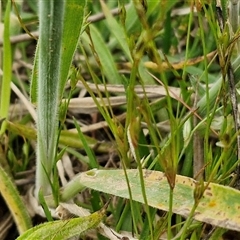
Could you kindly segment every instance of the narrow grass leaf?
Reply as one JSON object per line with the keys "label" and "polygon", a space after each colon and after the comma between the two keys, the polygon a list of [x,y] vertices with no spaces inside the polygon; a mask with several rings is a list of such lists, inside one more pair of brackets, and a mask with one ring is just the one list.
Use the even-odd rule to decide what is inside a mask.
{"label": "narrow grass leaf", "polygon": [[90,25],[90,30],[92,39],[94,46],[94,48],[99,58],[101,65],[101,67],[109,82],[109,83],[116,84],[120,84],[122,83],[122,79],[119,73],[118,73],[116,65],[112,55],[108,47],[104,41],[100,33],[97,29],[97,28],[92,25]]}
{"label": "narrow grass leaf", "polygon": [[[7,129],[12,132],[23,137],[30,139],[36,140],[37,138],[36,129],[32,128],[28,126],[16,123],[11,123],[13,122],[6,121],[7,123]],[[75,148],[83,149],[83,144],[79,138],[79,137],[78,133],[67,130],[62,130],[61,133],[59,140],[59,144],[70,147]],[[92,148],[98,146],[95,150],[98,152],[100,152],[104,153],[109,152],[109,148],[113,147],[111,143],[106,142],[102,143],[99,146],[99,142],[95,139],[88,136],[84,135],[85,140],[86,140],[88,145]]]}
{"label": "narrow grass leaf", "polygon": [[29,229],[32,225],[30,216],[28,215],[28,211],[15,186],[11,179],[0,165],[0,192],[5,201],[8,206],[9,210],[10,210],[16,224],[18,230],[20,234],[21,234]]}
{"label": "narrow grass leaf", "polygon": [[61,48],[63,29],[63,18],[65,3],[64,1],[39,1],[39,43],[38,66],[37,93],[37,133],[38,137],[37,146],[36,182],[35,194],[37,195],[41,186],[44,195],[49,194],[50,192],[50,185],[47,178],[52,179],[52,173],[51,173],[54,163],[54,158],[56,147],[57,138],[58,116],[60,72],[61,52]]}
{"label": "narrow grass leaf", "polygon": [[48,221],[53,221],[53,219],[51,215],[51,213],[44,198],[42,190],[40,188],[38,195],[39,202],[43,208],[45,214]]}
{"label": "narrow grass leaf", "polygon": [[138,17],[136,13],[135,6],[134,8],[133,0],[130,4],[130,5],[126,11],[126,28],[129,33],[135,33],[140,31],[140,25]]}
{"label": "narrow grass leaf", "polygon": [[217,79],[215,83],[214,83],[209,91],[208,96],[209,96],[209,100],[207,102],[207,94],[204,95],[198,102],[197,106],[199,110],[198,111],[200,115],[204,115],[202,114],[206,113],[207,108],[208,104],[211,108],[213,106],[216,100],[217,96],[219,93],[221,89],[222,83],[222,78],[218,78],[220,79]]}
{"label": "narrow grass leaf", "polygon": [[62,96],[63,91],[66,83],[68,74],[76,48],[78,43],[79,37],[82,32],[82,29],[85,13],[86,0],[72,0],[70,1],[66,1],[63,24],[63,28],[61,52],[60,76],[60,83],[59,96]]}
{"label": "narrow grass leaf", "polygon": [[39,44],[37,44],[35,54],[33,65],[31,80],[30,85],[30,95],[31,103],[36,104],[37,102],[37,87],[38,71],[38,61],[39,55],[38,57],[39,53]]}
{"label": "narrow grass leaf", "polygon": [[19,237],[18,236],[17,240],[30,240],[34,239],[43,240],[57,240],[68,239],[75,236],[79,235],[83,233],[87,230],[91,229],[95,227],[100,223],[104,216],[104,212],[101,210],[99,211],[94,213],[88,216],[84,217],[74,218],[67,220],[59,220],[51,222],[44,223],[30,229],[23,234]]}
{"label": "narrow grass leaf", "polygon": [[[79,137],[78,133],[71,132],[67,130],[63,130],[61,133],[60,139],[60,143],[65,145],[66,146],[72,147],[83,148],[84,146]],[[92,148],[96,147],[96,149],[95,150],[99,152],[108,152],[110,147],[112,147],[112,144],[105,142],[107,143],[102,143],[99,145],[99,141],[98,141],[95,139],[84,135],[84,137],[87,142],[88,146],[89,146]],[[95,146],[97,146],[98,144],[98,147]]]}
{"label": "narrow grass leaf", "polygon": [[116,39],[123,51],[126,55],[129,61],[132,62],[132,59],[131,54],[129,50],[128,44],[126,39],[126,35],[122,27],[116,20],[112,15],[104,1],[100,1],[104,15],[106,16],[106,20],[107,22],[108,28]]}
{"label": "narrow grass leaf", "polygon": [[[238,190],[225,186],[213,183],[209,183],[208,187],[207,183],[203,184],[207,186],[196,210],[193,218],[198,221],[205,222],[220,227],[233,230],[240,231],[240,215],[239,210],[240,206],[239,202],[240,194]],[[120,170],[92,170],[79,175],[79,182],[89,188],[125,198],[129,198],[128,189],[125,178],[124,171]],[[147,197],[149,205],[156,208],[167,211],[169,210],[169,184],[165,175],[163,172],[144,170],[143,172]],[[180,175],[176,175],[176,183],[173,196],[173,212],[188,218],[194,204],[194,193],[197,183],[194,179],[186,177]],[[142,194],[139,174],[138,170],[134,169],[132,170],[127,170],[129,180],[132,192],[132,196],[133,200],[144,203],[144,200]]]}
{"label": "narrow grass leaf", "polygon": [[89,158],[89,163],[91,168],[95,168],[99,167],[99,166],[93,153],[91,148],[90,148],[88,143],[85,137],[81,131],[81,130],[75,118],[74,119],[73,118],[74,122],[76,128],[78,132],[79,137],[83,145],[85,152],[86,150],[87,155]]}
{"label": "narrow grass leaf", "polygon": [[[1,85],[1,89],[0,110],[0,118],[6,118],[8,115],[9,108],[10,102],[10,87],[12,75],[12,53],[10,39],[10,19],[11,5],[11,1],[8,1],[5,13],[4,22],[3,44],[3,75]],[[2,134],[5,132],[6,124],[4,121],[1,127],[0,134]]]}

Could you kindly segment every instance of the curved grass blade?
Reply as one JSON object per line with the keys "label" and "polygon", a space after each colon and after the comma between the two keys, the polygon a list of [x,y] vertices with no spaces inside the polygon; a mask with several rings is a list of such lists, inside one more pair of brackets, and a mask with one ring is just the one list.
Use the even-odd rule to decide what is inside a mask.
{"label": "curved grass blade", "polygon": [[26,231],[32,226],[30,217],[24,203],[23,202],[15,186],[10,178],[1,166],[0,167],[0,192],[5,201],[8,206],[9,210],[10,210],[15,222],[19,232],[21,234]]}
{"label": "curved grass blade", "polygon": [[[8,121],[6,121],[7,125],[7,129],[12,132],[26,138],[36,140],[37,138],[36,129],[32,128],[28,126]],[[82,149],[84,148],[83,144],[79,138],[79,137],[78,133],[67,130],[62,130],[60,136],[59,143],[65,146],[69,147]],[[113,147],[112,143],[106,142],[99,144],[99,141],[86,135],[84,135],[84,137],[89,147],[94,148],[97,152],[101,152],[104,153],[109,152],[109,148]]]}
{"label": "curved grass blade", "polygon": [[30,229],[19,237],[18,236],[17,240],[30,240],[34,239],[43,240],[59,240],[68,239],[75,236],[79,235],[87,230],[97,227],[103,218],[105,213],[105,209],[103,209],[85,217],[74,218],[67,220],[59,220],[51,222],[44,223]]}

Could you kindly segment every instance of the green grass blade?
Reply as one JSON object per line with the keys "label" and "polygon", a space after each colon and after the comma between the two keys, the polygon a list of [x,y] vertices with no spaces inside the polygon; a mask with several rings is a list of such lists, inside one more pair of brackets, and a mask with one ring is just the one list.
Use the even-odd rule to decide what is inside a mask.
{"label": "green grass blade", "polygon": [[22,200],[14,184],[10,178],[1,166],[0,167],[0,192],[5,201],[9,208],[13,217],[19,232],[21,234],[29,229],[32,225],[31,223],[31,219],[29,215],[25,205]]}
{"label": "green grass blade", "polygon": [[76,128],[78,132],[79,137],[83,145],[85,152],[86,150],[87,155],[89,158],[89,163],[91,168],[98,168],[99,166],[99,164],[98,164],[94,155],[91,148],[89,146],[85,137],[81,131],[81,130],[75,118],[74,119],[73,118],[74,122]]}
{"label": "green grass blade", "polygon": [[[38,65],[38,71],[34,70],[32,78],[32,99],[33,101],[37,99],[38,106],[37,111],[38,115],[37,128],[38,141],[37,148],[37,154],[36,189],[36,195],[41,186],[44,195],[50,192],[49,183],[47,179],[51,179],[51,173],[54,163],[54,159],[56,148],[58,120],[58,106],[67,78],[69,70],[82,27],[84,16],[86,1],[59,1],[41,1],[39,5],[40,12],[39,23],[39,51],[37,48],[37,53],[35,61],[35,66]],[[36,77],[37,73],[40,75]],[[47,173],[48,177],[45,176]]]}
{"label": "green grass blade", "polygon": [[38,71],[38,66],[39,44],[37,44],[36,49],[34,61],[33,66],[31,79],[30,88],[30,95],[31,103],[36,104],[37,102],[37,87]]}
{"label": "green grass blade", "polygon": [[[42,188],[43,194],[45,195],[50,193],[50,185],[47,178],[51,179],[52,171],[54,160],[57,136],[58,116],[57,116],[59,100],[59,87],[61,52],[61,44],[63,23],[64,1],[39,1],[39,8],[40,13],[39,18],[39,40],[38,79],[37,88],[38,92],[37,99],[37,133],[38,137],[37,146],[37,155],[36,178],[36,197],[40,188]],[[48,177],[45,177],[47,173]]]}
{"label": "green grass blade", "polygon": [[53,221],[53,219],[51,215],[51,213],[48,207],[44,197],[41,189],[40,188],[38,196],[39,202],[41,205],[44,211],[46,217],[48,221]]}
{"label": "green grass blade", "polygon": [[100,210],[100,211],[94,213],[88,216],[84,217],[75,218],[67,220],[59,220],[51,222],[44,223],[35,227],[30,229],[22,235],[21,236],[16,239],[18,240],[30,240],[34,239],[43,240],[59,240],[68,239],[75,236],[79,235],[89,229],[96,227],[100,223],[104,216],[104,211]]}
{"label": "green grass blade", "polygon": [[[74,148],[83,149],[83,144],[79,138],[79,137],[78,133],[69,131],[70,130],[62,130],[61,133],[59,141],[60,144],[65,146]],[[6,121],[7,123],[7,129],[12,132],[19,135],[29,139],[36,140],[37,138],[37,134],[35,129],[28,126],[16,123],[11,123],[13,122]],[[99,144],[99,143],[100,142],[95,139],[88,136],[84,135],[85,140],[86,140],[88,145],[92,148],[96,147],[96,145],[100,145],[96,148],[96,152],[100,152],[104,153],[109,152],[109,148],[113,148],[112,143],[107,142]]]}
{"label": "green grass blade", "polygon": [[[205,222],[216,226],[233,230],[240,231],[239,204],[240,192],[237,190],[226,186],[210,183],[204,193],[198,204],[193,218],[198,221]],[[125,179],[124,172],[121,170],[92,170],[79,175],[79,182],[87,187],[110,194],[125,198],[129,198],[128,189]],[[169,210],[169,184],[164,173],[155,171],[146,170],[143,172],[146,189],[146,194],[148,198],[148,204],[153,207],[167,211]],[[195,201],[194,196],[194,192],[196,185],[196,181],[190,178],[178,175],[176,175],[176,183],[173,196],[173,212],[186,217],[190,214]],[[132,196],[133,200],[144,203],[139,176],[138,170],[127,170],[128,175],[132,191]]]}
{"label": "green grass blade", "polygon": [[[10,87],[12,75],[12,53],[10,39],[10,19],[11,5],[11,1],[7,1],[7,7],[5,13],[4,21],[3,48],[3,74],[1,86],[1,90],[0,109],[0,118],[6,118],[8,115],[9,108],[10,102],[10,92],[11,88]],[[4,122],[1,127],[0,134],[0,135],[4,133],[6,127],[6,123]]]}
{"label": "green grass blade", "polygon": [[62,45],[61,49],[62,53],[61,57],[60,76],[60,84],[59,95],[61,98],[66,83],[69,70],[70,66],[71,66],[72,60],[74,54],[78,43],[79,37],[82,32],[82,28],[84,19],[85,8],[87,0],[72,0],[70,1],[66,1],[64,17],[63,24]]}
{"label": "green grass blade", "polygon": [[126,35],[123,28],[121,26],[112,15],[104,1],[100,1],[104,15],[106,16],[106,20],[107,22],[108,28],[114,36],[119,44],[123,51],[126,55],[128,59],[128,60],[132,62],[132,58],[131,55],[126,38]]}
{"label": "green grass blade", "polygon": [[97,28],[92,25],[90,25],[90,31],[95,50],[101,64],[101,68],[103,69],[103,72],[106,76],[109,82],[109,83],[116,84],[120,84],[122,83],[122,79],[120,75],[117,70],[117,68],[112,55],[108,47],[104,41],[100,33]]}

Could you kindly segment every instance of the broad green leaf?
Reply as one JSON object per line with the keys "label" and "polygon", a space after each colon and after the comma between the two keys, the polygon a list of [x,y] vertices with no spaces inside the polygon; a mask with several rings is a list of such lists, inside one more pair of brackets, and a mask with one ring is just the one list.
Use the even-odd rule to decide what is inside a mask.
{"label": "broad green leaf", "polygon": [[[220,227],[233,230],[240,231],[240,213],[239,211],[240,205],[239,201],[240,197],[240,193],[238,190],[225,186],[213,183],[209,183],[197,207],[193,218],[198,221],[205,222]],[[129,198],[128,189],[123,170],[92,170],[79,175],[79,183],[89,188],[125,198]],[[146,194],[148,199],[148,204],[153,207],[166,211],[168,211],[169,205],[169,185],[165,173],[156,171],[143,170]],[[173,212],[183,216],[188,217],[194,204],[194,192],[197,182],[191,178],[178,175],[176,177],[176,185],[174,189],[173,202]],[[135,169],[131,170],[127,170],[128,178],[130,183],[132,194],[132,199],[139,202],[144,203],[141,190],[141,186],[139,176],[139,171]],[[204,183],[206,187],[208,183]]]}
{"label": "broad green leaf", "polygon": [[[83,24],[86,1],[81,1],[75,0],[73,1],[67,1],[65,5],[64,19],[63,24],[64,24],[63,29],[63,34],[61,48],[61,52],[60,83],[59,95],[61,97],[66,83],[68,74],[72,61],[72,59],[76,49],[78,43],[79,37],[82,32],[82,28]],[[31,85],[31,102],[36,104],[37,100],[37,87],[38,69],[37,71],[38,65],[38,60],[39,56],[38,43],[36,50],[32,74]]]}
{"label": "broad green leaf", "polygon": [[37,142],[36,185],[36,194],[41,186],[44,195],[50,193],[49,183],[48,179],[51,179],[52,171],[54,164],[54,157],[58,139],[57,139],[59,99],[61,99],[71,63],[81,32],[85,11],[86,0],[82,1],[72,0],[74,1],[39,1],[39,37],[37,53],[34,60],[35,64],[32,79],[33,83],[31,84],[32,92],[32,101],[37,101],[37,133],[38,137]]}
{"label": "broad green leaf", "polygon": [[60,78],[61,48],[63,29],[63,19],[65,3],[64,1],[39,1],[39,38],[38,43],[39,45],[38,56],[37,71],[38,74],[37,79],[37,150],[36,173],[36,183],[35,194],[37,195],[41,186],[44,195],[51,193],[49,181],[52,177],[52,169],[54,164],[54,160],[57,138],[58,116],[59,94]]}
{"label": "broad green leaf", "polygon": [[19,237],[18,236],[17,240],[30,240],[34,239],[41,240],[59,240],[68,239],[70,238],[81,234],[87,230],[96,227],[100,223],[104,216],[104,211],[100,210],[100,211],[94,213],[88,216],[84,217],[74,218],[67,220],[59,220],[51,222],[44,223],[30,229],[23,234]]}
{"label": "broad green leaf", "polygon": [[31,219],[29,215],[28,216],[28,211],[15,186],[11,179],[0,165],[0,191],[1,195],[4,199],[10,210],[15,222],[19,232],[21,234],[30,228],[31,228]]}

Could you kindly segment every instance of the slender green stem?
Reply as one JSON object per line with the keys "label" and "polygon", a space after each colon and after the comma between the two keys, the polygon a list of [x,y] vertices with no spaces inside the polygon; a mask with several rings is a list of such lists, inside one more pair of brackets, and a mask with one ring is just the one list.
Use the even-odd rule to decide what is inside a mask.
{"label": "slender green stem", "polygon": [[[190,38],[191,34],[191,25],[193,17],[193,11],[191,11],[189,15],[188,26],[187,32],[186,45],[185,59],[188,59],[189,51]],[[186,63],[184,66],[182,75],[184,79],[184,76],[186,76],[186,66],[187,68]]]}
{"label": "slender green stem", "polygon": [[[1,85],[1,89],[0,110],[0,118],[6,118],[8,115],[9,108],[10,102],[10,92],[11,88],[10,87],[12,75],[12,55],[10,39],[10,18],[11,4],[11,0],[7,1],[7,7],[5,12],[4,23],[3,45],[3,75]],[[4,122],[1,127],[0,134],[0,135],[4,133],[6,128],[6,123]]]}
{"label": "slender green stem", "polygon": [[174,189],[172,188],[170,188],[169,195],[169,204],[168,219],[168,226],[167,231],[168,235],[167,233],[168,240],[171,240],[172,238],[172,233],[171,229],[172,223],[172,215],[173,211],[172,213],[173,203],[173,197]]}
{"label": "slender green stem", "polygon": [[[146,209],[147,216],[149,224],[151,239],[153,239],[153,235],[152,220],[148,203],[146,191],[145,187],[143,171],[142,164],[140,158],[139,149],[138,147],[135,149],[132,139],[132,137],[135,138],[135,136],[131,136],[135,134],[135,131],[131,130],[132,129],[136,130],[136,127],[138,127],[140,128],[139,122],[135,122],[135,125],[139,125],[137,126],[133,127],[131,123],[128,128],[128,139],[130,148],[135,160],[137,163],[138,167],[139,175],[141,186],[141,190],[144,201],[144,202]],[[137,132],[141,131],[139,130],[141,129],[137,129]]]}
{"label": "slender green stem", "polygon": [[193,218],[192,218],[197,207],[197,204],[195,203],[191,210],[191,212],[190,212],[188,217],[185,223],[184,224],[183,229],[182,227],[182,232],[180,240],[184,240],[186,239],[186,235],[187,229],[191,223]]}

